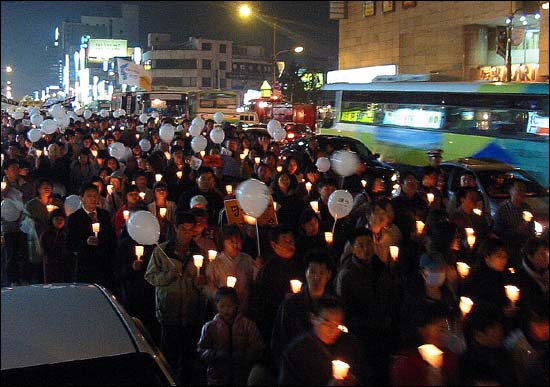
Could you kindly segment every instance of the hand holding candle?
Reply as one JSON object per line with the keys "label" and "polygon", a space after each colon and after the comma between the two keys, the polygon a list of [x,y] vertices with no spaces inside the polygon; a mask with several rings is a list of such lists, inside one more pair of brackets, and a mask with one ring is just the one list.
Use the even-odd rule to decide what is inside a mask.
{"label": "hand holding candle", "polygon": [[215,259],[217,255],[217,252],[218,251],[210,249],[212,250],[208,250],[208,258],[210,262],[214,260]]}
{"label": "hand holding candle", "polygon": [[416,226],[417,234],[420,235],[423,233],[425,226],[424,222],[419,220],[416,221]]}
{"label": "hand holding candle", "polygon": [[5,190],[7,187],[7,183],[6,181],[2,181],[1,184],[1,190]]}
{"label": "hand holding candle", "polygon": [[112,195],[113,191],[113,186],[112,184],[108,184],[107,187],[107,191],[109,195]]}
{"label": "hand holding candle", "polygon": [[292,293],[294,293],[295,294],[300,292],[302,287],[302,282],[298,280],[294,279],[292,280],[290,280],[290,282]]}
{"label": "hand holding candle", "polygon": [[96,238],[98,237],[98,234],[100,230],[100,223],[97,222],[92,224],[92,229],[94,233]]}
{"label": "hand holding candle", "polygon": [[505,285],[505,292],[507,297],[511,302],[513,307],[515,304],[519,299],[520,297],[520,289],[517,287],[513,285]]}
{"label": "hand holding candle", "polygon": [[162,218],[166,217],[167,212],[167,208],[163,207],[159,208],[159,214]]}
{"label": "hand holding candle", "polygon": [[225,186],[227,194],[228,195],[232,195],[233,191],[233,186],[229,184],[230,185],[227,185]]}
{"label": "hand holding candle", "polygon": [[523,211],[522,214],[523,220],[528,223],[531,222],[532,218],[533,218],[533,214],[531,212],[527,211]]}
{"label": "hand holding candle", "polygon": [[470,266],[463,262],[457,262],[456,264],[459,275],[463,278],[467,277],[470,271]]}
{"label": "hand holding candle", "polygon": [[319,212],[319,210],[318,201],[310,201],[310,205],[313,210],[317,213]]}
{"label": "hand holding candle", "polygon": [[144,200],[146,195],[146,193],[144,192],[139,192],[139,196],[141,200]]}
{"label": "hand holding candle", "polygon": [[392,246],[394,245],[390,246],[389,245],[390,254],[393,260],[396,261],[398,259],[399,253],[399,247],[397,246]]}
{"label": "hand holding candle", "polygon": [[312,187],[312,183],[311,182],[307,182],[305,185],[305,187],[307,191],[308,195],[310,192]]}
{"label": "hand holding candle", "polygon": [[476,215],[481,216],[482,214],[482,210],[477,208],[474,208],[473,211]]}
{"label": "hand holding candle", "polygon": [[141,261],[141,258],[144,254],[144,246],[136,245],[135,248],[135,254],[137,258],[138,261]]}
{"label": "hand holding candle", "polygon": [[425,361],[433,367],[436,368],[440,368],[443,363],[443,352],[439,348],[434,345],[430,344],[426,344],[419,347],[418,348],[420,354],[424,361]]}
{"label": "hand holding candle", "polygon": [[127,221],[129,217],[130,213],[130,211],[128,210],[123,210],[123,217],[125,221]]}
{"label": "hand holding candle", "polygon": [[160,182],[162,180],[163,176],[162,174],[155,174],[155,180],[156,182]]}
{"label": "hand holding candle", "polygon": [[461,296],[460,299],[459,307],[461,311],[463,316],[466,316],[471,310],[473,306],[473,302],[470,298]]}
{"label": "hand holding candle", "polygon": [[346,363],[342,361],[338,360],[333,360],[332,362],[333,378],[337,380],[342,380],[346,378],[348,374],[350,366]]}
{"label": "hand holding candle", "polygon": [[431,205],[433,203],[434,199],[434,194],[432,193],[428,193],[426,194],[428,202]]}
{"label": "hand holding candle", "polygon": [[233,276],[228,276],[226,280],[226,283],[227,287],[231,287],[231,288],[235,287],[237,279]]}
{"label": "hand holding candle", "polygon": [[201,255],[193,255],[193,258],[194,264],[197,268],[197,277],[200,276],[200,269],[203,265],[203,263],[204,257]]}
{"label": "hand holding candle", "polygon": [[50,213],[56,209],[58,208],[58,207],[52,204],[49,204],[45,207],[47,207],[47,211]]}
{"label": "hand holding candle", "polygon": [[183,175],[183,171],[177,171],[176,174],[177,178],[181,180]]}
{"label": "hand holding candle", "polygon": [[333,233],[331,232],[326,232],[324,233],[326,242],[330,245],[331,243],[332,245],[333,239]]}

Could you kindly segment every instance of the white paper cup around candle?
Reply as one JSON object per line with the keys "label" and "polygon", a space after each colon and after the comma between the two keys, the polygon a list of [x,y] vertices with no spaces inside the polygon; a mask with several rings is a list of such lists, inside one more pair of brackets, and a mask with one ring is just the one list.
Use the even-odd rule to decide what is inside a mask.
{"label": "white paper cup around candle", "polygon": [[246,148],[244,149],[243,150],[243,154],[246,156],[244,157],[248,156],[249,152],[249,150],[250,149]]}
{"label": "white paper cup around candle", "polygon": [[473,209],[473,211],[476,215],[481,216],[482,214],[482,210],[477,208]]}
{"label": "white paper cup around candle", "polygon": [[146,193],[144,192],[139,192],[139,196],[141,200],[144,200],[146,195]]}
{"label": "white paper cup around candle", "polygon": [[206,152],[203,150],[204,151],[200,151],[201,158],[205,156]]}
{"label": "white paper cup around candle", "polygon": [[108,184],[107,187],[107,191],[109,195],[112,195],[113,190],[113,186],[112,184]]}
{"label": "white paper cup around candle", "polygon": [[140,136],[137,132],[135,135],[136,139],[139,139]]}
{"label": "white paper cup around candle", "polygon": [[273,201],[273,207],[275,211],[277,211],[278,203],[275,201]]}
{"label": "white paper cup around candle", "polygon": [[218,251],[210,249],[212,250],[208,250],[208,257],[209,261],[213,261],[215,259],[217,255],[217,252]]}
{"label": "white paper cup around candle", "polygon": [[474,229],[472,228],[465,228],[466,235],[474,235]]}
{"label": "white paper cup around candle", "polygon": [[420,354],[424,361],[425,361],[433,367],[436,368],[441,368],[443,361],[443,352],[439,348],[434,345],[430,344],[426,344],[419,347],[418,348]]}
{"label": "white paper cup around candle", "polygon": [[505,292],[508,299],[514,304],[519,300],[520,296],[520,289],[517,287],[513,285],[505,285]]}
{"label": "white paper cup around candle", "polygon": [[137,258],[138,261],[142,259],[141,258],[144,254],[144,246],[136,245],[135,248],[135,254]]}
{"label": "white paper cup around candle", "polygon": [[463,278],[467,277],[470,271],[470,266],[467,264],[463,262],[457,262],[456,264],[459,275]]}
{"label": "white paper cup around candle", "polygon": [[167,212],[167,208],[163,207],[159,208],[159,215],[164,218],[166,216]]}
{"label": "white paper cup around candle", "polygon": [[165,158],[168,160],[172,159],[171,158],[171,154],[167,151],[165,153],[164,151]]}
{"label": "white paper cup around candle", "polygon": [[290,280],[291,289],[293,294],[299,293],[302,287],[302,282],[298,280],[294,279],[292,280]]}
{"label": "white paper cup around candle", "polygon": [[361,180],[361,184],[363,188],[365,188],[367,184],[367,181],[365,180]]}
{"label": "white paper cup around candle", "polygon": [[392,246],[394,245],[390,246],[389,245],[390,254],[392,258],[394,261],[398,259],[399,253],[399,247],[397,246]]}
{"label": "white paper cup around candle", "polygon": [[47,207],[47,211],[50,212],[51,212],[58,208],[57,206],[50,204],[49,204],[45,207]]}
{"label": "white paper cup around candle", "polygon": [[42,153],[42,150],[37,149],[36,151],[36,155],[37,157],[41,157]]}
{"label": "white paper cup around candle", "polygon": [[181,171],[177,171],[176,174],[177,178],[180,179],[182,178],[183,174],[183,172]]}
{"label": "white paper cup around candle", "polygon": [[231,288],[235,287],[237,279],[233,276],[228,276],[226,280],[226,283],[227,287],[231,287]]}
{"label": "white paper cup around candle", "polygon": [[94,149],[95,150],[91,150],[91,152],[93,156],[93,157],[97,157],[98,153],[98,151]]}
{"label": "white paper cup around candle", "polygon": [[233,193],[233,186],[229,184],[230,185],[227,185],[225,186],[227,194],[230,195]]}
{"label": "white paper cup around candle", "polygon": [[307,182],[305,185],[305,187],[308,193],[310,192],[312,187],[312,183],[311,182]]}
{"label": "white paper cup around candle", "polygon": [[416,226],[417,234],[422,234],[424,230],[425,225],[424,222],[418,220],[417,222],[416,220]]}
{"label": "white paper cup around candle", "polygon": [[316,201],[310,201],[310,205],[313,210],[317,213],[319,210],[318,202]]}
{"label": "white paper cup around candle", "polygon": [[460,299],[459,307],[464,317],[465,316],[471,311],[471,310],[473,306],[473,302],[470,298],[461,296]]}
{"label": "white paper cup around candle", "polygon": [[467,236],[467,242],[470,248],[474,248],[473,247],[475,244],[476,240],[476,236],[473,234]]}
{"label": "white paper cup around candle", "polygon": [[344,333],[348,333],[349,332],[348,328],[344,325],[338,325],[338,329],[342,332]]}
{"label": "white paper cup around candle", "polygon": [[48,150],[46,149],[45,148],[43,152],[44,156],[48,156],[49,154]]}
{"label": "white paper cup around candle", "polygon": [[282,172],[283,168],[282,166],[277,166],[277,172],[280,173]]}
{"label": "white paper cup around candle", "polygon": [[1,183],[1,190],[5,190],[7,187],[7,182],[3,181]]}
{"label": "white paper cup around candle", "polygon": [[129,217],[130,211],[128,210],[123,210],[123,217],[125,221],[127,221]]}
{"label": "white paper cup around candle", "polygon": [[261,159],[260,157],[256,157],[254,158],[255,164],[259,164],[261,160]]}
{"label": "white paper cup around candle", "polygon": [[248,156],[246,154],[242,153],[243,154],[239,154],[241,155],[239,156],[241,160],[243,160]]}
{"label": "white paper cup around candle", "polygon": [[204,257],[201,255],[193,255],[193,258],[194,264],[197,268],[197,277],[201,276],[200,275],[200,269],[203,265],[203,263]]}
{"label": "white paper cup around candle", "polygon": [[434,194],[432,193],[427,193],[427,199],[429,204],[433,204],[432,203],[434,200]]}
{"label": "white paper cup around candle", "polygon": [[511,274],[515,274],[516,272],[514,268],[513,267],[509,267],[508,270]]}
{"label": "white paper cup around candle", "polygon": [[325,235],[325,239],[328,244],[331,244],[333,241],[333,233],[331,232],[325,232],[324,235]]}
{"label": "white paper cup around candle", "polygon": [[348,374],[350,366],[346,363],[342,361],[338,360],[333,360],[332,363],[332,367],[333,375],[334,379],[338,380],[342,380],[346,378]]}
{"label": "white paper cup around candle", "polygon": [[163,175],[161,174],[155,174],[155,180],[156,182],[160,182],[162,179]]}
{"label": "white paper cup around candle", "polygon": [[522,214],[523,220],[526,222],[530,222],[532,220],[533,216],[533,214],[531,212],[527,211],[523,211]]}
{"label": "white paper cup around candle", "polygon": [[97,222],[92,224],[92,230],[94,233],[96,237],[97,237],[100,230],[100,223]]}

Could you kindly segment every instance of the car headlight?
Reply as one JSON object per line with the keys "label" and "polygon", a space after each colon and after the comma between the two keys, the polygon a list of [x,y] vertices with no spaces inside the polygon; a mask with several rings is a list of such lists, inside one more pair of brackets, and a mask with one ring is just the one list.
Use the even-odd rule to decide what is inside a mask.
{"label": "car headlight", "polygon": [[535,220],[534,224],[536,235],[539,236],[542,234],[544,228],[543,228],[542,224],[536,221]]}

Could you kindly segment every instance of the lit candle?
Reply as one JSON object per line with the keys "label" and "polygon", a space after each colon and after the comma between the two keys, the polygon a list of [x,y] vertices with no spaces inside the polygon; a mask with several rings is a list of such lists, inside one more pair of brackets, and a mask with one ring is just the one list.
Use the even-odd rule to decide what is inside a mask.
{"label": "lit candle", "polygon": [[217,251],[215,250],[210,249],[209,251],[208,249],[208,257],[209,261],[213,261],[216,257],[217,255]]}
{"label": "lit candle", "polygon": [[427,199],[429,204],[433,204],[432,203],[434,199],[434,194],[432,193],[427,193]]}
{"label": "lit candle", "polygon": [[176,174],[177,178],[180,179],[181,179],[183,175],[183,171],[177,171]]}
{"label": "lit candle", "polygon": [[127,221],[129,217],[130,211],[128,210],[123,210],[123,217],[125,221]]}
{"label": "lit candle", "polygon": [[474,248],[473,247],[475,244],[476,240],[476,236],[473,234],[467,236],[467,242],[470,248]]}
{"label": "lit candle", "polygon": [[131,183],[131,185],[135,185],[136,184],[135,180],[132,180]]}
{"label": "lit candle", "polygon": [[186,137],[190,137],[190,133],[188,132],[185,133]]}
{"label": "lit candle", "polygon": [[367,181],[365,180],[361,180],[361,184],[363,188],[365,188],[367,184]]}
{"label": "lit candle", "polygon": [[533,214],[531,212],[527,211],[523,211],[522,215],[525,222],[530,222],[532,219],[533,218]]}
{"label": "lit candle", "polygon": [[229,184],[230,185],[227,185],[225,186],[227,194],[230,195],[232,194],[233,190],[233,186]]}
{"label": "lit candle", "polygon": [[509,267],[508,270],[511,274],[515,274],[516,272],[514,268],[513,267]]}
{"label": "lit candle", "polygon": [[139,196],[141,200],[144,200],[146,195],[146,193],[144,192],[139,192]]}
{"label": "lit candle", "polygon": [[193,255],[193,258],[194,264],[197,268],[197,276],[201,275],[200,274],[200,269],[203,265],[203,263],[204,257],[201,255]]}
{"label": "lit candle", "polygon": [[277,210],[278,203],[275,201],[273,201],[273,207],[276,212]]}
{"label": "lit candle", "polygon": [[254,225],[256,223],[256,219],[250,215],[244,214],[244,219],[246,223],[250,225]]}
{"label": "lit candle", "polygon": [[471,310],[473,306],[473,302],[470,298],[461,296],[460,299],[459,307],[461,311],[463,316],[466,316]]}
{"label": "lit candle", "polygon": [[333,240],[333,233],[331,232],[325,232],[324,235],[325,235],[325,239],[328,244],[332,244]]}
{"label": "lit candle", "polygon": [[282,172],[283,168],[282,166],[277,166],[277,172],[280,173]]}
{"label": "lit candle", "polygon": [[236,277],[232,276],[228,276],[226,280],[226,284],[228,288],[229,287],[233,288],[235,285],[237,280]]}
{"label": "lit candle", "polygon": [[255,160],[255,164],[259,164],[261,160],[261,158],[259,157],[255,157],[254,160]]}
{"label": "lit candle", "polygon": [[48,150],[45,148],[44,149],[43,153],[46,158],[49,154]]}
{"label": "lit candle", "polygon": [[310,201],[310,205],[311,207],[316,213],[319,212],[318,203],[318,201]]}
{"label": "lit candle", "polygon": [[112,195],[113,190],[113,186],[112,184],[108,184],[107,187],[107,191],[109,195]]}
{"label": "lit candle", "polygon": [[200,152],[201,157],[204,157],[206,153],[204,150]]}
{"label": "lit candle", "polygon": [[443,352],[438,348],[434,345],[430,344],[426,344],[419,347],[418,348],[420,354],[424,361],[425,361],[433,367],[436,368],[441,368],[443,361]]}
{"label": "lit candle", "polygon": [[456,264],[459,275],[463,278],[467,277],[470,271],[470,266],[463,262],[457,262]]}
{"label": "lit candle", "polygon": [[305,185],[306,191],[307,189],[308,195],[310,192],[312,187],[312,183],[311,182],[307,182]]}
{"label": "lit candle", "polygon": [[159,208],[159,215],[164,218],[166,216],[167,212],[167,208],[163,207]]}
{"label": "lit candle", "polygon": [[344,325],[338,325],[338,329],[342,332],[344,333],[348,333],[349,332],[348,328]]}
{"label": "lit candle", "polygon": [[137,132],[135,135],[136,139],[139,139],[140,136]]}
{"label": "lit candle", "polygon": [[481,216],[482,214],[482,210],[477,208],[473,209],[473,211],[476,215]]}
{"label": "lit candle", "polygon": [[165,153],[164,151],[165,158],[168,160],[172,159],[171,158],[171,154],[167,151]]}
{"label": "lit candle", "polygon": [[5,190],[7,187],[7,182],[3,181],[1,183],[1,190]]}
{"label": "lit candle", "polygon": [[334,379],[338,380],[342,380],[346,378],[348,374],[350,366],[346,363],[342,361],[338,360],[333,360],[332,363],[332,367],[333,375]]}
{"label": "lit candle", "polygon": [[245,157],[249,154],[249,150],[250,149],[247,148],[243,149],[243,153],[245,156]]}
{"label": "lit candle", "polygon": [[155,174],[155,180],[156,182],[160,182],[162,180],[163,176],[162,174]]}
{"label": "lit candle", "polygon": [[424,222],[418,220],[417,222],[416,220],[416,226],[417,234],[422,234],[424,230],[425,225]]}
{"label": "lit candle", "polygon": [[298,280],[294,279],[292,280],[290,280],[291,289],[294,294],[299,293],[302,287],[302,282]]}
{"label": "lit candle", "polygon": [[100,223],[97,222],[92,224],[92,229],[96,237],[97,237],[100,230]]}
{"label": "lit candle", "polygon": [[95,139],[94,140],[95,143],[99,143],[100,140],[97,138]]}
{"label": "lit candle", "polygon": [[243,154],[239,154],[241,155],[239,156],[241,160],[243,160],[247,157],[246,156],[243,152]]}
{"label": "lit candle", "polygon": [[51,204],[49,204],[45,207],[47,207],[47,211],[50,212],[51,212],[59,207],[56,206]]}
{"label": "lit candle", "polygon": [[474,235],[474,229],[472,228],[465,228],[466,235]]}
{"label": "lit candle", "polygon": [[390,246],[389,245],[390,254],[392,258],[394,261],[397,260],[397,259],[399,255],[399,247],[397,246],[392,246],[394,245]]}
{"label": "lit candle", "polygon": [[36,151],[36,155],[37,157],[41,157],[42,153],[42,150],[37,149]]}
{"label": "lit candle", "polygon": [[92,150],[91,151],[91,152],[93,156],[93,157],[97,157],[98,153],[98,151],[94,149]]}
{"label": "lit candle", "polygon": [[140,261],[141,261],[141,258],[144,254],[144,246],[136,245],[135,248],[135,255],[137,256],[137,260]]}
{"label": "lit candle", "polygon": [[512,305],[516,305],[514,304],[519,300],[520,294],[520,289],[513,285],[505,285],[505,291],[507,298],[511,301]]}

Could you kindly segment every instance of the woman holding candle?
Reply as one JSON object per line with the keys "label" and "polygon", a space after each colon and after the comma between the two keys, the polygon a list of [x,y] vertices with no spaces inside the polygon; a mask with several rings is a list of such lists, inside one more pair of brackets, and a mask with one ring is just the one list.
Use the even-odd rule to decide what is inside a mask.
{"label": "woman holding candle", "polygon": [[142,200],[147,206],[155,200],[155,196],[152,189],[149,188],[147,184],[147,177],[145,173],[146,172],[139,172],[134,175],[135,183],[140,193],[141,192],[145,192],[145,196]]}

